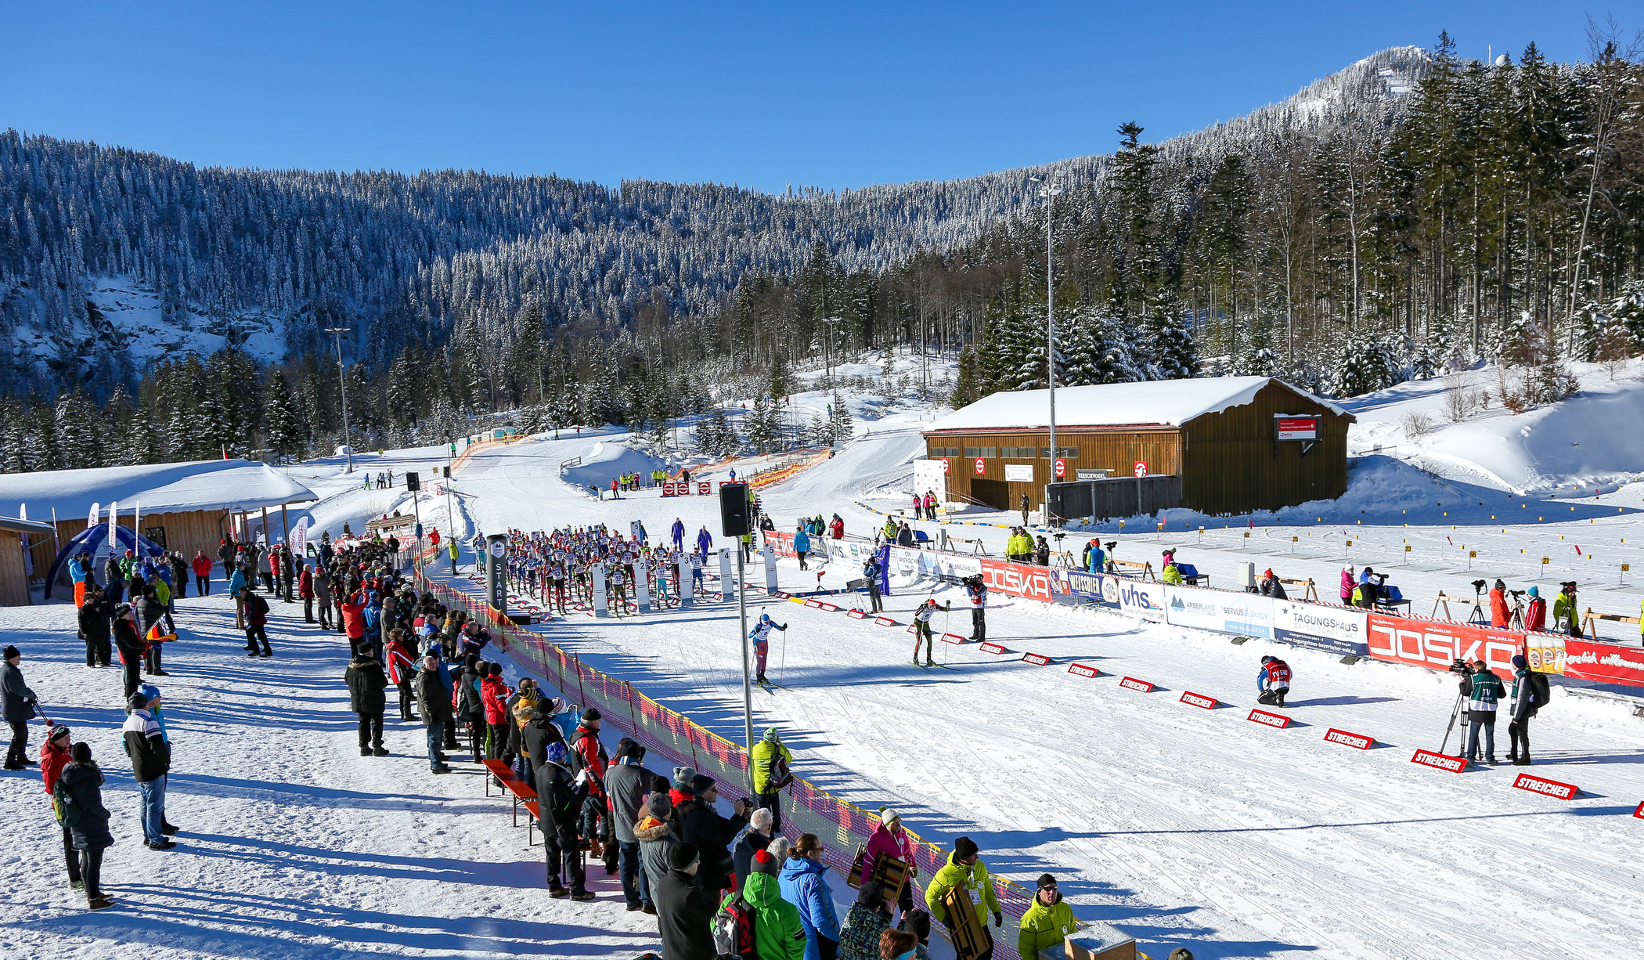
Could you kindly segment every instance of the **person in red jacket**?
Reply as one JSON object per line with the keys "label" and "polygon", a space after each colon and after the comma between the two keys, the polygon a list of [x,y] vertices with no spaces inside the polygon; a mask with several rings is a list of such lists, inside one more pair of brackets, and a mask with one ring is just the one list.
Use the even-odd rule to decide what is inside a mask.
{"label": "person in red jacket", "polygon": [[401,722],[409,722],[419,719],[411,713],[410,705],[414,698],[413,687],[417,669],[415,659],[405,641],[404,631],[398,627],[390,631],[390,639],[385,652],[390,679],[399,690]]}
{"label": "person in red jacket", "polygon": [[1492,628],[1507,628],[1510,623],[1510,613],[1506,600],[1504,580],[1497,579],[1488,596],[1490,609],[1491,623]]}
{"label": "person in red jacket", "polygon": [[904,917],[914,908],[912,879],[919,874],[911,850],[911,839],[903,828],[899,814],[890,808],[880,808],[881,822],[866,845],[861,878],[862,885],[870,882],[878,858],[883,855],[901,860],[908,865],[908,882],[903,884],[898,903]]}
{"label": "person in red jacket", "polygon": [[481,683],[481,696],[488,732],[486,743],[485,756],[489,759],[500,759],[508,741],[507,712],[506,702],[513,692],[503,680],[501,664],[492,663],[488,673]]}
{"label": "person in red jacket", "polygon": [[830,534],[833,539],[842,539],[844,535],[844,521],[837,513],[833,515],[830,526]]}
{"label": "person in red jacket", "polygon": [[213,562],[202,550],[197,552],[191,563],[191,569],[195,577],[197,590],[200,596],[209,596],[210,590],[210,578]]}
{"label": "person in red jacket", "polygon": [[364,611],[367,605],[367,600],[362,592],[356,591],[345,601],[339,603],[344,632],[348,639],[352,653],[357,653],[363,644],[366,628],[364,618]]}
{"label": "person in red jacket", "polygon": [[[51,795],[63,770],[72,760],[71,750],[72,746],[70,728],[59,724],[49,730],[47,739],[41,748],[40,766],[46,794]],[[83,884],[80,867],[80,855],[73,847],[70,826],[61,823],[63,848],[71,888],[80,889]]]}
{"label": "person in red jacket", "polygon": [[312,571],[308,563],[303,563],[298,579],[298,595],[303,599],[305,620],[306,623],[315,623],[314,614],[314,602],[315,596]]}
{"label": "person in red jacket", "polygon": [[1525,630],[1535,632],[1545,632],[1547,604],[1545,600],[1540,597],[1538,587],[1532,585],[1528,590],[1528,595],[1530,599],[1525,615]]}
{"label": "person in red jacket", "polygon": [[602,785],[609,758],[599,740],[602,717],[597,708],[590,707],[584,711],[572,741],[573,771],[587,770],[591,790],[582,810],[582,836],[589,847],[591,854],[604,860],[608,876],[616,873],[619,848],[613,841],[613,827],[611,822],[608,798]]}

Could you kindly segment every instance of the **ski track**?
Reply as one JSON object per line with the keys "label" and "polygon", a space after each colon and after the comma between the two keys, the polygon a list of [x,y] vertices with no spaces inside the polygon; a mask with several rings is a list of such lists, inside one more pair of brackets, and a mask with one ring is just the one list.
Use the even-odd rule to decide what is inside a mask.
{"label": "ski track", "polygon": [[[1003,597],[989,608],[989,636],[1012,649],[1002,658],[937,642],[954,669],[913,667],[905,625],[891,628],[750,594],[750,617],[764,607],[793,628],[772,645],[770,671],[787,689],[754,692],[755,727],[781,726],[804,776],[871,811],[889,802],[928,840],[975,837],[993,871],[1028,883],[1042,871],[1056,872],[1080,916],[1118,923],[1157,957],[1186,944],[1202,957],[1401,957],[1515,954],[1589,956],[1635,942],[1644,914],[1632,896],[1639,874],[1626,851],[1631,809],[1644,793],[1640,728],[1610,703],[1560,695],[1532,728],[1540,760],[1537,774],[1579,783],[1588,794],[1567,804],[1511,789],[1514,767],[1451,776],[1409,763],[1415,747],[1436,748],[1455,697],[1447,677],[1367,662],[1348,668],[1322,653],[1279,648],[1297,670],[1292,729],[1274,730],[1246,722],[1262,640],[1234,648],[1223,638]],[[734,606],[708,603],[684,618],[677,611],[609,624],[580,616],[544,629],[597,667],[621,674],[734,741],[741,742],[741,653]],[[716,497],[659,498],[653,491],[599,503],[529,465],[586,453],[593,443],[556,442],[550,456],[522,444],[476,455],[462,475],[472,517],[487,531],[642,519],[652,537],[665,537],[673,518],[717,530]],[[922,446],[916,431],[862,437],[827,462],[760,494],[783,531],[797,514],[840,513],[853,533],[884,522],[854,501],[899,473]],[[960,633],[969,632],[962,594],[913,584],[893,589],[886,612],[906,624],[913,603],[928,595],[954,600]],[[1222,542],[1187,550],[1220,575],[1252,547]],[[1364,753],[1321,740],[1331,725],[1377,737],[1379,747]],[[1337,567],[1331,560],[1255,554],[1258,563],[1318,566],[1321,586]],[[1177,702],[1184,688],[1235,703],[1207,712]],[[1378,528],[1372,538],[1444,539],[1437,529]],[[1117,688],[1117,674],[1152,680],[1164,689],[1142,695]],[[949,527],[958,536],[1003,541],[1002,528]],[[1064,672],[1072,660],[1097,665],[1107,676],[1090,680]],[[782,581],[809,587],[813,577],[782,561]],[[1055,657],[1050,668],[1021,663],[1022,649]],[[1120,555],[1135,559],[1147,538],[1123,537]],[[829,569],[823,584],[837,589],[854,571]],[[1508,746],[1504,720],[1497,725],[1499,757]],[[1452,591],[1454,573],[1429,570]]]}

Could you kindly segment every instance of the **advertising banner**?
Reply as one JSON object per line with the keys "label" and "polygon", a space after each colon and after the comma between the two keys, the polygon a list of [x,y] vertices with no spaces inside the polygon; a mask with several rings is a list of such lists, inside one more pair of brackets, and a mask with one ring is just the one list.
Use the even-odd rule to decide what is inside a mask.
{"label": "advertising banner", "polygon": [[942,459],[921,459],[913,461],[913,493],[920,496],[934,492],[939,505],[945,506],[946,500],[947,461]]}
{"label": "advertising banner", "polygon": [[1366,639],[1368,614],[1364,610],[1285,600],[1275,600],[1273,604],[1274,617],[1273,626],[1275,638],[1286,642],[1339,654],[1363,657],[1369,656],[1369,646]]}
{"label": "advertising banner", "polygon": [[1034,476],[1034,468],[1032,464],[1006,464],[1004,468],[1006,482],[1033,482]]}
{"label": "advertising banner", "polygon": [[1560,634],[1533,632],[1526,635],[1526,655],[1529,667],[1533,671],[1561,675],[1565,674],[1566,655],[1565,636]]}
{"label": "advertising banner", "polygon": [[797,557],[793,544],[793,534],[773,531],[766,531],[763,536],[763,541],[767,550],[774,551],[775,555],[781,557]]}
{"label": "advertising banner", "polygon": [[1511,658],[1525,642],[1524,633],[1452,623],[1399,618],[1373,613],[1368,616],[1367,636],[1370,656],[1378,660],[1422,666],[1447,672],[1455,658],[1470,661],[1483,659],[1498,676],[1510,677],[1512,673]]}
{"label": "advertising banner", "polygon": [[1644,649],[1629,648],[1572,638],[1565,638],[1566,657],[1564,665],[1564,675],[1600,682],[1633,686],[1644,686]]}
{"label": "advertising banner", "polygon": [[980,561],[984,582],[990,591],[996,591],[1009,595],[1052,603],[1055,595],[1054,582],[1049,568],[984,558],[974,558]]}
{"label": "advertising banner", "polygon": [[1119,605],[1123,613],[1151,622],[1165,622],[1165,615],[1163,585],[1132,580],[1120,579],[1117,584]]}
{"label": "advertising banner", "polygon": [[1170,624],[1254,637],[1273,638],[1274,600],[1257,594],[1237,593],[1226,591],[1163,585],[1166,619]]}
{"label": "advertising banner", "polygon": [[1119,605],[1119,587],[1117,579],[1110,576],[1077,571],[1062,571],[1061,575],[1068,588],[1068,592],[1074,595],[1108,605]]}

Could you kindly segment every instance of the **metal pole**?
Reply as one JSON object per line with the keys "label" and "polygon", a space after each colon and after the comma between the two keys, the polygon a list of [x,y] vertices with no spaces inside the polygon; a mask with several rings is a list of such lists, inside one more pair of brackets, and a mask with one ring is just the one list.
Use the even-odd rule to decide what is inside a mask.
{"label": "metal pole", "polygon": [[[1046,483],[1055,482],[1054,468],[1058,453],[1056,439],[1054,348],[1055,328],[1054,319],[1053,242],[1053,218],[1054,198],[1061,193],[1061,187],[1030,177],[1031,182],[1041,183],[1040,195],[1047,199],[1047,378],[1049,409],[1048,433],[1050,474]],[[1048,523],[1048,491],[1041,490],[1044,500],[1042,504],[1043,518]]]}
{"label": "metal pole", "polygon": [[737,557],[737,592],[739,607],[739,617],[742,641],[742,656],[744,672],[745,730],[745,744],[750,758],[749,775],[749,789],[753,789],[752,779],[753,773],[751,754],[753,743],[753,728],[751,716],[751,675],[749,641],[747,626],[746,593],[744,575],[744,556],[739,543],[735,550]]}
{"label": "metal pole", "polygon": [[347,450],[347,466],[346,473],[352,473],[354,467],[346,401],[346,393],[345,372],[340,340],[341,333],[349,332],[352,328],[325,328],[325,332],[330,332],[335,334],[339,365],[339,382],[343,422],[345,438],[345,446]]}

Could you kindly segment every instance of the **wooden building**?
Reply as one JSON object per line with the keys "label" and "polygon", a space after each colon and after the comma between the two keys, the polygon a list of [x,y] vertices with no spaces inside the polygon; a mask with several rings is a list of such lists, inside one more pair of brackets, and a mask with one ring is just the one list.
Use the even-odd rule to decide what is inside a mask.
{"label": "wooden building", "polygon": [[[1174,475],[1181,477],[1182,506],[1213,515],[1241,514],[1341,496],[1347,485],[1347,429],[1355,417],[1335,405],[1270,377],[1244,377],[1159,381],[1061,388],[1056,391],[1058,455],[1053,459],[1048,444],[1049,398],[1045,390],[994,394],[938,420],[924,434],[929,458],[947,460],[947,498],[1002,509],[1017,509],[1024,494],[1035,509],[1044,503],[1045,485],[1059,479],[1072,481],[1105,469],[1111,476]],[[1053,463],[1060,459],[1065,476],[1056,477]]]}
{"label": "wooden building", "polygon": [[[0,509],[11,511],[25,504],[31,517],[51,522],[62,545],[86,528],[94,505],[99,509],[99,522],[106,523],[111,506],[118,503],[118,524],[130,528],[136,518],[141,534],[157,544],[190,557],[202,550],[215,560],[220,540],[234,530],[237,517],[271,511],[270,527],[278,541],[282,530],[281,515],[285,505],[318,500],[316,493],[265,463],[241,460],[208,460],[182,463],[141,465],[0,475]],[[45,576],[57,549],[49,536],[32,550],[35,580]]]}
{"label": "wooden building", "polygon": [[43,576],[46,568],[39,565],[30,547],[42,545],[48,550],[53,542],[53,527],[48,524],[10,517],[0,516],[0,606],[18,606],[31,604],[30,581],[35,574]]}

